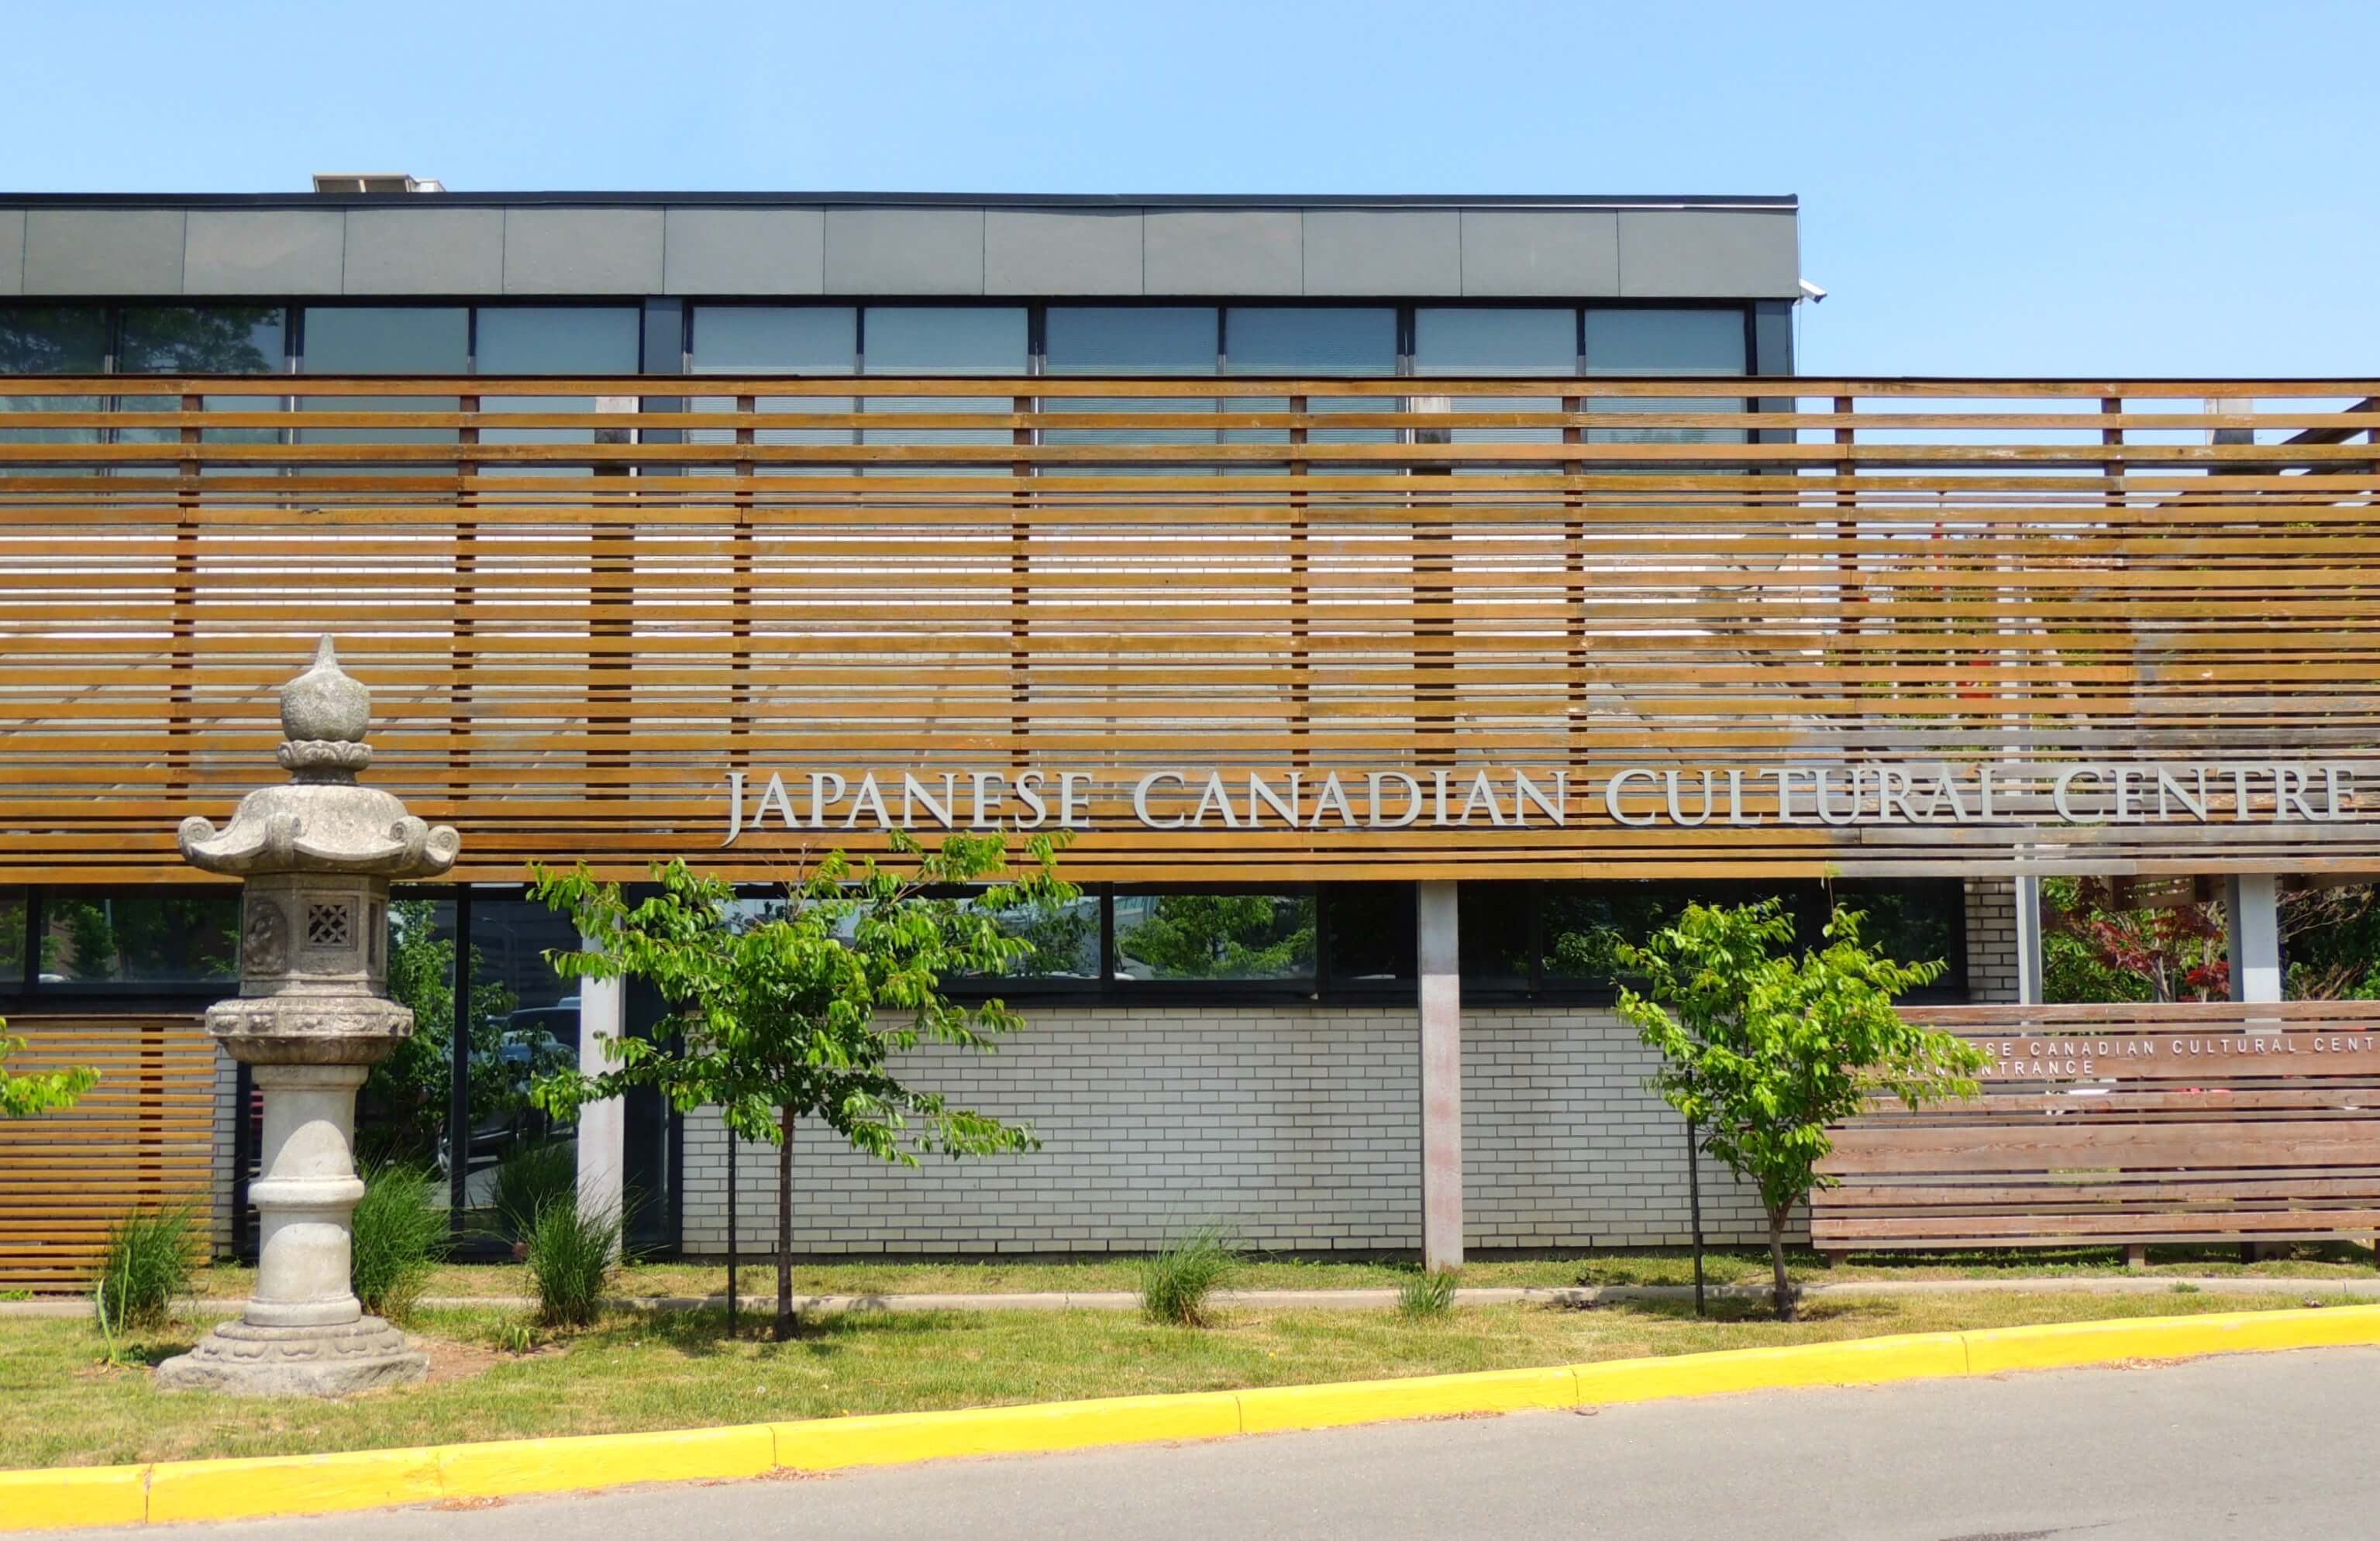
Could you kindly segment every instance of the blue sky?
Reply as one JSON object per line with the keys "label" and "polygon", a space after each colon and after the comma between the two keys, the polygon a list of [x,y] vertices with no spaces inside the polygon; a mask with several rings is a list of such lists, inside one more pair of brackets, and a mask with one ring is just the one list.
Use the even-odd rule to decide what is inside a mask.
{"label": "blue sky", "polygon": [[1796,193],[1803,200],[1803,269],[1831,297],[1803,319],[1805,371],[2008,374],[2380,374],[2380,4],[2356,3],[1772,4],[1166,4],[691,3],[120,4],[97,10],[54,1],[20,8],[8,24],[13,80],[0,98],[0,190],[243,190],[299,189],[312,170],[404,169],[463,188],[839,189],[1145,192]]}

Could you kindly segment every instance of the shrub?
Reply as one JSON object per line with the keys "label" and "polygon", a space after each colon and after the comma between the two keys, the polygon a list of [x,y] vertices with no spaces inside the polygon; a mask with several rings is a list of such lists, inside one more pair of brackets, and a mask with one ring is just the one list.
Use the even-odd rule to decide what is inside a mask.
{"label": "shrub", "polygon": [[1205,1326],[1209,1322],[1208,1297],[1237,1270],[1241,1255],[1221,1228],[1207,1225],[1176,1239],[1140,1262],[1138,1269],[1143,1313],[1151,1321],[1179,1326]]}
{"label": "shrub", "polygon": [[100,1327],[111,1339],[119,1331],[157,1328],[169,1319],[174,1302],[186,1292],[198,1260],[197,1207],[183,1202],[148,1213],[129,1213],[111,1226],[94,1294]]}
{"label": "shrub", "polygon": [[538,1210],[527,1238],[526,1263],[538,1297],[538,1322],[548,1327],[585,1327],[592,1323],[619,1265],[623,1228],[617,1209],[610,1207],[582,1212],[575,1192],[551,1199]]}
{"label": "shrub", "polygon": [[374,1168],[366,1174],[365,1193],[352,1214],[351,1284],[367,1313],[400,1320],[409,1312],[447,1246],[448,1231],[445,1212],[432,1205],[431,1180],[422,1170],[399,1163]]}
{"label": "shrub", "polygon": [[544,1209],[556,1199],[575,1195],[577,1179],[577,1150],[574,1142],[546,1139],[516,1146],[498,1160],[491,1199],[501,1232],[506,1240],[526,1240]]}
{"label": "shrub", "polygon": [[1450,1312],[1454,1302],[1458,1275],[1451,1270],[1427,1270],[1407,1279],[1398,1288],[1397,1308],[1400,1314],[1410,1318],[1426,1318],[1442,1317]]}

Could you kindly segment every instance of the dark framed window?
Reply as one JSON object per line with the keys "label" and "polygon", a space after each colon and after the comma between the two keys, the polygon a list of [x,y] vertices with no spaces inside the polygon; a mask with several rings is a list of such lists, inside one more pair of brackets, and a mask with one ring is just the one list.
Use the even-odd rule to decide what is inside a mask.
{"label": "dark framed window", "polygon": [[1313,889],[1133,889],[1118,890],[1112,896],[1109,977],[1124,989],[1138,984],[1259,987],[1311,995],[1317,981],[1318,937],[1317,897]]}
{"label": "dark framed window", "polygon": [[1411,998],[1418,987],[1416,894],[1413,883],[1368,881],[1324,885],[1318,887],[1319,992],[1329,999]]}
{"label": "dark framed window", "polygon": [[95,374],[108,370],[108,313],[103,306],[0,306],[0,374]]}
{"label": "dark framed window", "polygon": [[17,913],[20,931],[16,950],[23,989],[31,994],[155,996],[202,992],[217,996],[238,977],[239,890],[224,885],[200,887],[44,888],[32,890]]}
{"label": "dark framed window", "polygon": [[1795,948],[1818,948],[1834,906],[1864,912],[1863,938],[1886,955],[1906,964],[1938,960],[1948,965],[1940,979],[1908,997],[1919,1001],[1963,1000],[1967,988],[1964,885],[1957,879],[1813,880],[1720,880],[1463,883],[1459,892],[1462,971],[1465,993],[1488,998],[1608,1000],[1616,993],[1621,943],[1640,945],[1654,932],[1675,922],[1690,904],[1739,905],[1776,897],[1793,921]]}

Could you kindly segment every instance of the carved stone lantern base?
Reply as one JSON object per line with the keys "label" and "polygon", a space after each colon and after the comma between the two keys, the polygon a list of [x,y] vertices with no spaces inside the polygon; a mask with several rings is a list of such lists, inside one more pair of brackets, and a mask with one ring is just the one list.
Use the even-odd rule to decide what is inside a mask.
{"label": "carved stone lantern base", "polygon": [[248,1395],[334,1397],[419,1381],[429,1372],[428,1355],[411,1347],[405,1335],[379,1317],[368,1316],[340,1326],[260,1327],[239,1319],[219,1325],[188,1353],[163,1362],[156,1370],[154,1383],[164,1389],[202,1389]]}

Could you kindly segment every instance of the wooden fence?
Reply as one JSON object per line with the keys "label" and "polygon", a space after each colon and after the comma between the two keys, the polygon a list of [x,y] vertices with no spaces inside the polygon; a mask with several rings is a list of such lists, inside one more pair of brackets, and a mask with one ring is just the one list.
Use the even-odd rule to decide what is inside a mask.
{"label": "wooden fence", "polygon": [[1840,1129],[1823,1171],[1841,1181],[1814,1196],[1811,1232],[1819,1251],[2366,1239],[2380,1232],[2380,1001],[2300,1001],[2266,1004],[2203,1003],[1907,1008],[1905,1014],[1980,1044],[1992,1058],[1979,1099],[1920,1110],[1884,1109]]}
{"label": "wooden fence", "polygon": [[[2380,766],[2380,412],[2374,381],[1435,380],[332,378],[281,379],[0,379],[0,875],[18,881],[183,880],[171,831],[271,774],[273,694],[328,629],[377,698],[376,781],[468,832],[458,880],[518,880],[528,860],[589,858],[614,874],[672,854],[760,880],[824,844],[875,844],[872,821],[770,816],[724,851],[731,770],[805,794],[808,778],[1020,772],[1084,777],[1076,876],[1123,880],[2363,870],[2379,869]],[[1444,776],[1460,804],[1484,770],[1531,772],[1563,810],[1559,826],[1500,780],[1468,820],[1366,813],[1369,775]],[[1137,779],[1172,767],[1221,772],[1237,814],[1162,829],[1127,816]],[[2295,817],[2287,766],[2344,766],[2334,819]],[[2052,817],[2053,776],[2076,761],[2125,767],[2146,780],[2080,783],[2080,819]],[[1303,780],[1301,823],[1241,796],[1246,773]],[[2177,767],[2198,816],[2142,817],[2156,769]],[[1197,775],[1158,788],[1158,823],[1196,812]],[[1335,774],[1355,807],[1338,816],[1318,789]]]}
{"label": "wooden fence", "polygon": [[87,1013],[13,1016],[5,1030],[27,1042],[8,1062],[11,1071],[41,1071],[84,1065],[99,1069],[101,1079],[73,1108],[28,1120],[0,1121],[0,1288],[71,1289],[90,1283],[109,1227],[127,1213],[179,1202],[196,1203],[201,1257],[212,1227],[217,1053],[199,1017],[176,1015],[115,1016]]}

